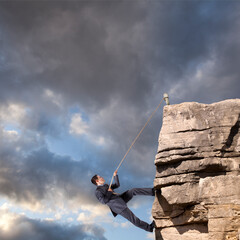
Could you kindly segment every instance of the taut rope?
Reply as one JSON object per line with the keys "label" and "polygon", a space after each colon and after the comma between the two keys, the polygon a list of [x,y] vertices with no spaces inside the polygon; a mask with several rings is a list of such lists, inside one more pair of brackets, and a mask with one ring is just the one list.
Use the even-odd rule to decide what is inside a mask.
{"label": "taut rope", "polygon": [[[148,119],[147,121],[136,137],[132,143],[128,150],[122,159],[117,168],[116,171],[119,169],[127,155],[137,140],[138,138],[141,134],[153,116],[156,112],[157,110],[160,106],[163,100],[164,100],[168,103],[166,104],[169,104],[169,102],[167,102],[168,98],[168,95],[164,94],[164,96],[160,103],[159,104],[151,115]],[[110,185],[109,186],[110,189],[113,181],[114,175],[115,174],[113,174]]]}

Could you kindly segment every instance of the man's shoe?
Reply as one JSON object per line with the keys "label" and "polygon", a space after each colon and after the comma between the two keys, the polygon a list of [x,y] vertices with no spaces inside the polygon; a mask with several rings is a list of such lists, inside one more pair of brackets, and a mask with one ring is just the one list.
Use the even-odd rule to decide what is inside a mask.
{"label": "man's shoe", "polygon": [[153,194],[153,196],[160,195],[161,195],[161,189],[156,189],[152,188]]}
{"label": "man's shoe", "polygon": [[150,225],[150,230],[152,233],[156,225],[154,219]]}

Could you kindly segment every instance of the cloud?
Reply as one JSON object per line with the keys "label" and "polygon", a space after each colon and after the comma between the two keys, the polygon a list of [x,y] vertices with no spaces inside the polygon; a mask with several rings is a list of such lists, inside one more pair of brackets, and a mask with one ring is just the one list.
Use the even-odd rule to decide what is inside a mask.
{"label": "cloud", "polygon": [[[49,7],[54,3],[41,3],[37,2],[21,9],[2,3],[2,15],[9,19],[8,29],[4,28],[3,33],[12,40],[6,44],[5,62],[7,62],[12,73],[2,71],[3,80],[8,78],[8,83],[4,81],[3,85],[6,87],[12,84],[26,94],[21,94],[14,88],[9,89],[9,93],[15,94],[14,98],[24,98],[35,93],[36,99],[43,88],[52,89],[66,96],[69,101],[76,101],[84,104],[89,110],[99,108],[110,100],[116,94],[121,92],[126,100],[140,101],[150,87],[148,81],[135,71],[139,64],[143,64],[141,58],[144,53],[144,41],[146,37],[143,19],[147,13],[145,9],[146,4],[140,3],[136,5],[130,2],[120,2],[107,6],[103,3],[85,3],[81,2],[72,4],[61,3],[52,11]],[[18,80],[12,78],[13,74],[18,74]],[[144,85],[138,84],[139,77]],[[41,9],[41,18],[39,13],[36,9]],[[130,59],[126,65],[125,58]],[[127,14],[126,9],[133,12]],[[128,81],[130,75],[133,81]],[[35,82],[41,83],[36,87]],[[140,43],[139,36],[143,39]],[[31,81],[32,77],[36,81]],[[25,28],[20,27],[24,24]]]}
{"label": "cloud", "polygon": [[69,129],[70,134],[80,135],[84,135],[88,133],[89,126],[88,125],[82,118],[81,114],[77,113],[76,113],[72,116],[70,126],[70,131]]}
{"label": "cloud", "polygon": [[45,142],[37,133],[31,131],[18,134],[12,131],[7,131],[0,127],[0,136],[2,140],[0,147],[0,194],[6,197],[11,201],[21,205],[31,210],[42,210],[50,207],[54,212],[58,208],[66,208],[77,209],[82,205],[88,203],[96,204],[96,200],[92,195],[90,179],[94,171],[91,167],[91,163],[84,161],[75,161],[67,156],[60,156],[49,151]]}
{"label": "cloud", "polygon": [[[25,158],[18,153],[17,151],[15,155],[8,153],[5,155],[1,154],[1,188],[0,193],[9,198],[9,200],[16,202],[32,210],[43,209],[50,204],[52,209],[56,211],[57,207],[62,208],[67,207],[74,208],[79,207],[83,204],[92,200],[90,189],[86,189],[86,184],[89,185],[89,181],[88,168],[84,163],[74,162],[71,159],[57,156],[51,153],[46,149],[40,149],[39,151],[31,152],[31,154]],[[48,201],[46,206],[45,204],[46,200]],[[66,205],[63,205],[64,200]]]}
{"label": "cloud", "polygon": [[0,239],[15,240],[31,239],[34,240],[46,240],[44,239],[53,240],[63,240],[67,239],[80,240],[88,239],[99,240],[107,240],[104,236],[104,231],[101,227],[93,225],[79,225],[61,224],[57,222],[51,221],[47,221],[32,219],[27,217],[23,215],[19,215],[15,213],[11,212],[7,209],[0,209]]}
{"label": "cloud", "polygon": [[53,91],[49,89],[45,89],[43,96],[44,97],[49,100],[54,104],[58,106],[59,107],[61,107],[63,104],[62,96],[59,94],[54,93]]}
{"label": "cloud", "polygon": [[27,114],[28,109],[27,108],[24,104],[16,103],[10,103],[3,105],[2,103],[0,106],[0,120],[2,124],[13,124],[17,126],[19,126],[24,120]]}
{"label": "cloud", "polygon": [[112,223],[112,216],[108,216],[109,210],[110,209],[106,206],[102,205],[98,205],[94,206],[85,204],[87,205],[82,206],[81,209],[82,212],[78,214],[77,221],[84,223],[91,224],[95,222],[102,223]]}
{"label": "cloud", "polygon": [[[95,129],[93,128],[94,124],[91,124],[91,121],[89,122],[84,121],[84,120],[81,114],[80,113],[76,113],[71,116],[71,121],[69,127],[69,133],[76,136],[86,136],[89,141],[93,144],[99,146],[105,146],[107,145],[106,138],[100,135],[98,135],[98,131],[95,132]],[[94,118],[93,121],[95,120]]]}
{"label": "cloud", "polygon": [[153,233],[148,233],[146,237],[147,239],[151,239],[154,240],[155,238]]}
{"label": "cloud", "polygon": [[[25,3],[26,8],[19,8],[18,2],[14,7],[8,3],[1,3],[1,10],[3,22],[3,33],[9,41],[5,45],[3,66],[7,65],[1,73],[4,80],[2,84],[5,90],[8,86],[8,95],[2,94],[2,98],[12,96],[26,100],[30,96],[34,94],[37,98],[42,89],[48,89],[64,96],[69,104],[77,102],[88,111],[93,112],[104,107],[116,97],[120,97],[121,109],[127,104],[144,111],[148,108],[147,101],[153,103],[156,96],[169,89],[182,79],[184,84],[184,80],[189,71],[195,72],[200,65],[211,58],[213,53],[222,61],[221,70],[229,74],[232,72],[239,73],[236,64],[231,64],[226,60],[234,58],[236,63],[239,55],[235,53],[239,50],[238,35],[238,30],[239,19],[237,14],[239,6],[238,2],[200,1],[161,2],[152,1],[148,2],[142,1],[137,4],[129,1],[118,1],[107,6],[104,2],[92,2],[58,3],[57,8],[52,1],[46,2]],[[190,97],[183,95],[178,101],[192,98],[197,94],[193,93]],[[197,86],[193,90],[199,95],[204,89]],[[214,92],[217,97],[225,97],[222,92]],[[4,19],[8,19],[8,29],[4,24]],[[220,68],[216,67],[215,74],[220,73]],[[214,77],[214,82],[220,81],[218,77]],[[14,77],[18,73],[18,78]]]}

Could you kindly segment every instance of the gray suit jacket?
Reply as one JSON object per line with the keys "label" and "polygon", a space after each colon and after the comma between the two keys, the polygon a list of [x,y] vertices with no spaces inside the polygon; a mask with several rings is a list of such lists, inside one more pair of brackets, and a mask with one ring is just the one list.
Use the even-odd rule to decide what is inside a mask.
{"label": "gray suit jacket", "polygon": [[[112,213],[114,216],[115,217],[120,213],[127,208],[126,202],[117,194],[114,194],[114,192],[108,191],[109,185],[107,184],[102,185],[104,186],[98,186],[96,189],[95,194],[98,200],[103,204],[107,204],[112,212]],[[119,187],[120,185],[118,177],[118,175],[114,176],[115,184],[112,184],[111,188],[114,189]]]}

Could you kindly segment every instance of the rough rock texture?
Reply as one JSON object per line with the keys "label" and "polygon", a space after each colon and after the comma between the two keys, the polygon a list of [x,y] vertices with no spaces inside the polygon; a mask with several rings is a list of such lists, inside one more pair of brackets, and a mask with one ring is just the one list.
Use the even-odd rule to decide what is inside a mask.
{"label": "rough rock texture", "polygon": [[162,196],[158,195],[155,199],[152,210],[152,214],[156,222],[156,240],[236,240],[240,240],[240,138],[240,99],[234,99],[208,105],[192,102],[166,106],[164,107],[163,124],[160,132],[158,152],[156,156],[155,163],[157,171],[154,182],[155,188],[162,189]]}

